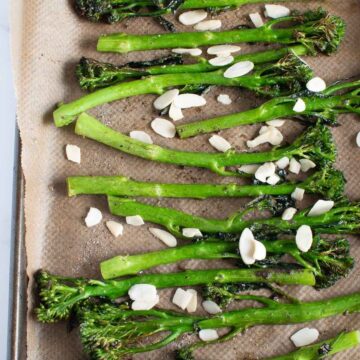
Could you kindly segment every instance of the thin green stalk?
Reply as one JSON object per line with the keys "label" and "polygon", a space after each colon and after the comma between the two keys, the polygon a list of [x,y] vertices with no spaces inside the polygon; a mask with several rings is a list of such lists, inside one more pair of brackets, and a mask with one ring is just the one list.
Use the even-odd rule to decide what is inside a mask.
{"label": "thin green stalk", "polygon": [[131,138],[106,126],[90,115],[82,113],[76,122],[75,131],[76,134],[92,139],[123,152],[146,159],[159,162],[194,167],[206,168],[220,175],[226,175],[230,176],[239,175],[238,171],[227,170],[226,168],[239,165],[261,163],[278,160],[285,156],[290,158],[296,156],[303,158],[308,158],[319,164],[323,164],[327,162],[333,162],[335,159],[336,150],[332,140],[330,131],[325,127],[321,125],[311,128],[297,139],[293,144],[287,147],[279,148],[274,148],[267,152],[258,152],[254,153],[238,152],[230,150],[225,153],[215,153],[195,152],[175,150],[165,148],[152,144],[147,144]]}
{"label": "thin green stalk", "polygon": [[324,359],[343,351],[354,348],[360,344],[360,333],[357,329],[356,331],[346,332],[341,333],[337,336],[333,338],[311,345],[303,347],[290,353],[285,355],[276,356],[266,359],[269,360],[315,360]]}

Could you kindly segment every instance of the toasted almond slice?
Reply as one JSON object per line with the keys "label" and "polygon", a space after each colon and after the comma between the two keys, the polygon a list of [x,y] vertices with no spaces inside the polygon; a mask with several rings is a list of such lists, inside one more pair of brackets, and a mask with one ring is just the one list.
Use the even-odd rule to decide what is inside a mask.
{"label": "toasted almond slice", "polygon": [[222,311],[218,304],[217,305],[214,301],[208,300],[204,301],[203,300],[202,306],[206,312],[207,312],[210,314],[217,314],[222,312]]}
{"label": "toasted almond slice", "polygon": [[168,120],[160,118],[156,118],[151,122],[151,126],[152,128],[155,132],[163,137],[168,138],[174,138],[176,133],[176,129],[174,124]]}
{"label": "toasted almond slice", "polygon": [[269,4],[271,5],[265,5],[265,16],[268,17],[275,19],[282,17],[289,16],[290,14],[290,9],[284,6],[280,5],[273,5]]}
{"label": "toasted almond slice", "polygon": [[229,105],[233,102],[232,101],[229,95],[225,94],[219,94],[217,98],[217,101],[222,104],[225,105]]}
{"label": "toasted almond slice", "polygon": [[200,56],[202,54],[202,50],[198,48],[176,48],[171,50],[173,51],[171,52],[178,54],[187,54],[193,56]]}
{"label": "toasted almond slice", "polygon": [[67,144],[65,150],[67,159],[75,163],[80,164],[81,162],[81,150],[79,146]]}
{"label": "toasted almond slice", "polygon": [[126,219],[126,223],[129,225],[136,226],[140,226],[144,225],[144,222],[141,216],[137,215],[133,215],[135,216],[127,216]]}
{"label": "toasted almond slice", "polygon": [[254,253],[255,251],[255,240],[253,234],[249,228],[245,228],[242,232],[239,241],[239,249],[240,255],[244,264],[250,265],[255,263]]}
{"label": "toasted almond slice", "polygon": [[290,338],[296,347],[301,347],[309,345],[313,343],[317,340],[319,336],[319,332],[317,329],[313,328],[307,328],[307,327],[300,330],[293,334]]}
{"label": "toasted almond slice", "polygon": [[254,240],[254,243],[255,247],[253,256],[255,260],[259,260],[260,261],[265,259],[266,257],[266,252],[267,254],[266,248],[262,243],[256,240]]}
{"label": "toasted almond slice", "polygon": [[324,80],[319,77],[315,77],[313,78],[307,82],[306,86],[309,91],[314,92],[321,92],[325,90],[326,88],[326,84]]}
{"label": "toasted almond slice", "polygon": [[162,110],[164,109],[171,104],[174,100],[179,94],[179,90],[177,89],[171,89],[173,90],[169,90],[164,93],[155,100],[153,104],[156,110]]}
{"label": "toasted almond slice", "polygon": [[275,170],[276,170],[274,163],[270,162],[269,162],[260,166],[256,172],[255,173],[255,178],[262,182],[266,183],[267,178],[275,174]]}
{"label": "toasted almond slice", "polygon": [[304,101],[302,100],[304,99],[298,98],[293,108],[293,111],[299,113],[304,112],[306,109],[306,105]]}
{"label": "toasted almond slice", "polygon": [[299,174],[299,173],[301,169],[301,165],[295,158],[291,158],[289,167],[289,171],[295,174]]}
{"label": "toasted almond slice", "polygon": [[282,179],[276,174],[272,174],[274,175],[269,176],[266,181],[269,185],[275,185]]}
{"label": "toasted almond slice", "polygon": [[150,135],[143,131],[131,131],[130,133],[130,137],[139,141],[149,144],[153,144],[152,137],[151,139]]}
{"label": "toasted almond slice", "polygon": [[212,329],[204,329],[199,331],[199,338],[203,341],[205,342],[214,341],[220,338],[216,330]]}
{"label": "toasted almond slice", "polygon": [[102,220],[102,214],[100,210],[96,208],[92,207],[89,210],[85,219],[85,223],[87,227],[92,227],[99,224]]}
{"label": "toasted almond slice", "polygon": [[249,17],[252,22],[256,28],[262,27],[264,24],[263,20],[260,14],[257,12],[258,13],[253,13],[249,14]]}
{"label": "toasted almond slice", "polygon": [[117,222],[113,221],[108,221],[107,220],[106,225],[108,229],[114,237],[117,237],[123,235],[123,225]]}
{"label": "toasted almond slice", "polygon": [[286,121],[287,120],[279,119],[274,119],[276,120],[271,120],[266,122],[266,124],[274,127],[280,127],[284,125]]}
{"label": "toasted almond slice", "polygon": [[208,13],[204,10],[199,9],[199,10],[188,11],[183,13],[179,16],[179,21],[184,25],[188,25],[186,26],[193,25],[194,25],[202,21],[207,17]]}
{"label": "toasted almond slice", "polygon": [[158,295],[157,294],[155,298],[148,301],[142,300],[143,299],[135,300],[131,305],[132,310],[136,311],[145,310],[149,310],[159,303],[160,299]]}
{"label": "toasted almond slice", "polygon": [[175,293],[172,300],[173,304],[174,304],[184,310],[188,307],[191,301],[193,296],[191,293],[180,288],[178,288]]}
{"label": "toasted almond slice", "polygon": [[359,148],[360,146],[360,133],[359,131],[356,137],[356,143]]}
{"label": "toasted almond slice", "polygon": [[281,219],[287,221],[292,220],[292,219],[296,213],[297,211],[297,209],[292,207],[290,207],[286,209],[285,210],[283,213]]}
{"label": "toasted almond slice", "polygon": [[257,170],[261,165],[257,164],[249,164],[247,165],[243,165],[238,168],[239,171],[248,174],[255,174]]}
{"label": "toasted almond slice", "polygon": [[313,206],[307,215],[311,217],[318,216],[322,215],[331,210],[334,206],[334,201],[328,200],[318,200]]}
{"label": "toasted almond slice", "polygon": [[227,69],[224,73],[224,77],[227,78],[235,78],[246,75],[252,71],[254,67],[254,63],[250,61],[241,61],[234,64]]}
{"label": "toasted almond slice", "polygon": [[296,244],[299,250],[303,252],[308,252],[312,245],[313,241],[313,235],[310,226],[306,225],[301,225],[297,230],[296,236],[295,241],[296,239]]}
{"label": "toasted almond slice", "polygon": [[177,245],[177,239],[170,233],[164,230],[156,228],[149,228],[150,233],[159,239],[166,245],[170,247],[176,247]]}
{"label": "toasted almond slice", "polygon": [[198,31],[212,31],[221,28],[222,24],[221,20],[209,20],[205,21],[202,21],[198,23],[194,26],[194,29]]}
{"label": "toasted almond slice", "polygon": [[308,159],[300,159],[299,161],[301,165],[301,170],[302,172],[306,172],[311,169],[316,167],[316,164],[312,161]]}
{"label": "toasted almond slice", "polygon": [[305,193],[305,190],[300,188],[295,188],[295,189],[291,195],[291,196],[294,200],[301,201],[302,201]]}
{"label": "toasted almond slice", "polygon": [[200,107],[205,105],[206,103],[206,99],[200,95],[188,93],[184,93],[186,94],[181,94],[175,98],[174,103],[174,105],[181,109],[185,109],[195,107]]}
{"label": "toasted almond slice", "polygon": [[222,137],[218,135],[214,135],[209,139],[209,143],[217,150],[221,152],[225,152],[232,148],[231,144],[227,141],[227,140]]}
{"label": "toasted almond slice", "polygon": [[201,237],[203,236],[200,230],[196,228],[183,228],[182,231],[182,235],[185,237],[190,238],[197,237]]}
{"label": "toasted almond slice", "polygon": [[284,157],[280,159],[275,163],[278,168],[280,169],[284,169],[289,165],[290,161],[288,157]]}
{"label": "toasted almond slice", "polygon": [[219,45],[213,46],[208,48],[207,52],[209,55],[213,55],[222,56],[234,53],[235,52],[237,52],[241,50],[241,47],[234,45],[230,45],[224,44],[226,45]]}
{"label": "toasted almond slice", "polygon": [[228,56],[218,56],[209,60],[209,64],[210,64],[213,66],[220,66],[218,67],[224,66],[230,64],[234,61],[234,57],[230,55],[226,55]]}
{"label": "toasted almond slice", "polygon": [[128,294],[131,300],[136,300],[151,301],[155,299],[157,295],[157,290],[155,286],[150,284],[135,284],[128,290]]}
{"label": "toasted almond slice", "polygon": [[196,311],[197,309],[197,291],[193,289],[189,289],[186,291],[192,295],[192,297],[186,309],[189,313],[192,313]]}
{"label": "toasted almond slice", "polygon": [[180,120],[184,118],[184,116],[181,109],[177,107],[173,102],[170,106],[169,111],[169,116],[173,121],[177,121]]}

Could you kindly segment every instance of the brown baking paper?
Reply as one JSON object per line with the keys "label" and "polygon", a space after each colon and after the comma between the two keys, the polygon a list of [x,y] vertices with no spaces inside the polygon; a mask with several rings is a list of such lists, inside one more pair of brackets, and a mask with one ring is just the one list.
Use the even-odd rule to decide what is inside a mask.
{"label": "brown baking paper", "polygon": [[[78,18],[73,11],[69,1],[30,0],[26,1],[14,0],[13,5],[12,43],[18,103],[18,121],[22,144],[22,166],[26,183],[25,199],[27,272],[30,279],[28,292],[27,359],[73,360],[86,358],[82,351],[77,331],[68,334],[65,323],[44,326],[35,321],[33,313],[33,273],[42,268],[57,274],[99,278],[99,262],[117,254],[140,253],[165,247],[147,231],[149,224],[139,227],[125,226],[125,235],[115,240],[105,227],[104,223],[89,229],[84,226],[84,218],[90,206],[98,207],[103,213],[105,221],[111,219],[104,197],[96,196],[66,197],[65,178],[71,175],[111,175],[120,174],[143,180],[177,182],[208,182],[217,183],[243,180],[223,178],[205,170],[185,168],[151,162],[121,153],[89,140],[74,135],[73,126],[57,129],[52,123],[52,112],[56,103],[60,101],[68,102],[82,95],[74,75],[74,66],[82,55],[121,64],[130,60],[155,57],[153,52],[124,55],[98,54],[95,50],[99,34],[121,31],[132,33],[156,33],[164,30],[151,19],[135,19],[115,25],[94,24]],[[347,34],[339,53],[330,57],[322,56],[307,59],[318,75],[326,79],[328,83],[360,74],[359,50],[360,28],[360,0],[311,1],[306,5],[295,2],[287,5],[293,9],[315,8],[321,4],[331,12],[345,18],[348,25]],[[258,359],[293,350],[289,336],[304,325],[290,325],[271,327],[261,326],[250,330],[232,341],[197,351],[196,358],[200,360],[223,359],[233,360]],[[208,142],[208,135],[188,140],[164,139],[152,132],[148,124],[156,115],[151,104],[155,97],[150,95],[132,98],[100,107],[90,112],[107,124],[125,133],[134,130],[144,130],[150,133],[155,143],[174,148],[213,151]],[[355,137],[360,128],[360,123],[353,114],[340,117],[341,126],[333,129],[339,150],[338,167],[344,171],[348,180],[347,193],[352,200],[359,200],[360,152],[355,143]],[[213,88],[206,96],[209,105],[200,109],[186,110],[184,122],[244,110],[261,102],[247,92],[236,89]],[[219,217],[225,217],[246,203],[248,199],[176,200],[162,199],[151,201],[201,215]],[[360,268],[358,264],[349,278],[341,281],[330,289],[319,292],[307,287],[290,288],[291,294],[305,300],[319,299],[359,291]],[[318,328],[323,340],[343,330],[360,328],[360,315],[338,317],[306,324]],[[247,16],[250,12],[262,11],[262,5],[244,7],[216,16],[223,21],[223,28],[230,28],[248,22]],[[220,132],[238,149],[245,150],[245,141],[258,132],[258,126],[246,126]],[[138,355],[137,359],[173,359],[173,349],[189,339],[185,338],[159,351]],[[81,166],[65,160],[64,148],[66,144],[77,144],[83,152]],[[290,120],[282,129],[289,142],[300,132],[301,126]],[[188,267],[204,266],[204,262],[189,262],[151,270],[163,272]],[[161,307],[176,309],[169,301],[174,290],[161,290]],[[231,106],[219,105],[215,99],[219,93],[229,93],[234,101]],[[360,357],[360,349],[338,354],[334,359],[354,359]],[[360,239],[352,239],[352,254],[360,261]],[[259,50],[259,46],[250,46],[243,44],[243,53]],[[207,263],[207,266],[230,266],[227,262]],[[178,29],[185,30],[177,23]]]}

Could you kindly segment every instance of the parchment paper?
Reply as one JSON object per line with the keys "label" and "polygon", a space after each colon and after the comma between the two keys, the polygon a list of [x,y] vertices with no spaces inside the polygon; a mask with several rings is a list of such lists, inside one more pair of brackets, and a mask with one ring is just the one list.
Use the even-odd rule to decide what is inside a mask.
{"label": "parchment paper", "polygon": [[[90,23],[77,17],[72,9],[70,1],[30,0],[26,1],[14,0],[12,16],[13,53],[18,103],[18,120],[22,143],[22,167],[26,182],[25,208],[26,222],[27,273],[30,279],[28,292],[27,359],[73,360],[86,358],[82,351],[76,330],[69,334],[64,323],[41,325],[34,320],[33,309],[32,279],[35,271],[42,268],[61,275],[99,277],[98,265],[100,261],[118,254],[139,253],[165,247],[147,231],[149,224],[139,228],[125,225],[125,235],[115,240],[105,227],[105,223],[89,229],[84,226],[84,217],[91,205],[103,210],[104,220],[111,219],[104,197],[86,196],[68,199],[64,184],[67,175],[110,175],[121,174],[142,180],[184,182],[226,182],[235,180],[220,177],[207,171],[154,163],[123,154],[73,134],[73,126],[56,129],[52,122],[51,114],[57,102],[75,99],[81,95],[74,74],[74,66],[82,55],[121,64],[134,59],[153,58],[155,53],[134,53],[127,55],[96,54],[96,40],[100,34],[121,31],[132,33],[154,33],[164,31],[151,19],[136,19],[112,26]],[[348,23],[347,35],[339,53],[330,57],[323,56],[306,59],[328,83],[360,74],[359,50],[360,24],[360,0],[325,1],[312,1],[307,5],[294,2],[288,6],[295,9],[315,8],[321,4],[331,12],[344,17]],[[231,360],[258,359],[293,350],[289,336],[304,325],[257,327],[225,344],[212,346],[197,352],[197,359],[227,359]],[[150,133],[155,143],[174,148],[213,151],[207,141],[209,135],[183,141],[164,139],[152,132],[149,123],[156,115],[152,107],[154,96],[141,96],[98,108],[91,112],[111,126],[126,133],[132,130],[144,130]],[[360,128],[360,124],[353,114],[340,117],[341,126],[333,129],[339,150],[338,167],[344,171],[348,180],[347,193],[352,200],[359,200],[360,151],[355,144],[355,137]],[[209,105],[200,109],[186,110],[184,122],[246,109],[262,102],[243,90],[214,88],[206,96]],[[176,200],[163,199],[153,201],[205,216],[224,217],[246,203],[248,199]],[[349,278],[338,283],[333,288],[319,292],[307,287],[290,288],[291,294],[307,300],[360,291],[359,277],[360,269],[358,264]],[[342,330],[360,328],[360,315],[351,315],[315,322],[311,325],[319,329],[323,340]],[[251,12],[262,10],[262,5],[244,7],[216,16],[223,21],[224,29],[248,22],[247,15]],[[220,132],[239,150],[245,150],[245,141],[258,132],[258,126],[246,126]],[[82,151],[82,165],[73,164],[65,159],[64,148],[66,144],[77,144]],[[138,359],[171,359],[176,343],[166,349],[137,356]],[[289,142],[300,132],[301,126],[289,121],[282,129]],[[151,270],[161,272],[183,268],[204,266],[204,262],[190,262]],[[169,300],[174,290],[161,290],[161,307],[175,309]],[[219,105],[215,99],[219,93],[229,94],[234,101],[231,106]],[[334,359],[360,359],[360,349],[337,355]],[[352,239],[352,254],[360,261],[360,239]],[[257,51],[259,46],[242,45],[242,52]],[[230,266],[228,262],[207,263],[207,266]],[[175,22],[179,30],[185,29]],[[166,52],[156,52],[157,56]]]}

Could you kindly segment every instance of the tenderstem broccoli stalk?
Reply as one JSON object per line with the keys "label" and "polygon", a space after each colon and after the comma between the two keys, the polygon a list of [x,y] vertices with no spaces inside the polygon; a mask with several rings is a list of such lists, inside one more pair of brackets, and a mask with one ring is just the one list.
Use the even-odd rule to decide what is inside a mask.
{"label": "tenderstem broccoli stalk", "polygon": [[39,321],[49,323],[68,318],[71,312],[92,298],[106,298],[112,300],[125,296],[133,285],[138,284],[151,284],[160,289],[178,286],[192,286],[209,284],[214,283],[248,283],[294,285],[315,285],[315,278],[313,272],[307,269],[302,270],[292,269],[218,269],[214,270],[191,270],[175,273],[151,274],[142,275],[119,280],[105,281],[92,280],[80,278],[73,278],[57,276],[41,271],[37,274],[36,279],[40,299],[40,303],[36,311],[37,317]]}
{"label": "tenderstem broccoli stalk", "polygon": [[165,148],[152,144],[147,144],[131,138],[106,126],[90,115],[82,113],[76,122],[75,133],[81,136],[94,140],[126,153],[150,160],[165,163],[194,167],[206,168],[220,175],[233,176],[242,174],[228,168],[246,164],[250,164],[261,163],[278,160],[284,156],[291,157],[307,158],[321,166],[334,162],[336,155],[336,150],[330,130],[320,124],[310,128],[301,135],[289,146],[276,148],[266,152],[237,152],[231,149],[225,153],[213,153],[182,151]]}
{"label": "tenderstem broccoli stalk", "polygon": [[[306,110],[300,114],[293,111],[293,96],[272,99],[257,108],[243,112],[185,124],[177,127],[177,132],[180,138],[186,138],[198,135],[235,127],[237,126],[260,123],[276,119],[283,118],[300,117],[306,120],[319,119],[324,122],[332,125],[336,124],[337,115],[341,113],[351,112],[360,114],[360,81],[353,81],[355,82],[341,83],[327,89],[324,94],[317,95],[309,92],[301,96],[306,105]],[[356,88],[342,94],[333,94],[345,89],[350,87]]]}
{"label": "tenderstem broccoli stalk", "polygon": [[333,338],[311,345],[303,347],[295,351],[285,355],[282,355],[269,358],[266,360],[309,360],[326,359],[331,357],[331,356],[343,351],[354,348],[360,344],[360,333],[357,329],[356,331],[346,332],[341,333],[337,336]]}
{"label": "tenderstem broccoli stalk", "polygon": [[[238,310],[223,313],[209,317],[201,317],[160,310],[136,311],[127,310],[125,306],[121,307],[109,304],[94,306],[82,311],[80,328],[81,338],[86,352],[96,359],[121,359],[133,354],[158,349],[173,342],[181,336],[187,333],[193,334],[206,329],[221,329],[226,328],[231,329],[216,341],[198,343],[179,349],[177,358],[184,360],[192,359],[191,352],[198,347],[229,340],[245,330],[258,325],[279,325],[303,323],[348,313],[360,312],[360,293],[351,294],[318,301],[298,303],[281,303],[266,297],[258,297],[257,301],[264,307],[248,307]],[[156,333],[159,337],[151,338]]]}
{"label": "tenderstem broccoli stalk", "polygon": [[282,220],[281,217],[247,219],[245,216],[252,210],[264,210],[264,201],[255,202],[247,208],[231,215],[225,219],[218,219],[208,218],[192,215],[179,210],[142,203],[132,199],[109,196],[108,202],[111,213],[118,216],[127,216],[140,215],[144,220],[163,226],[176,235],[181,236],[183,228],[195,228],[204,233],[212,234],[227,233],[241,233],[245,228],[249,228],[255,232],[263,235],[270,234],[293,233],[302,225],[309,225],[315,233],[335,234],[339,234],[343,233],[348,234],[352,233],[356,234],[360,233],[360,203],[349,203],[346,201],[336,203],[332,209],[323,215],[310,217],[308,216],[309,208],[301,211],[296,214],[291,221]]}
{"label": "tenderstem broccoli stalk", "polygon": [[[100,62],[93,59],[86,58],[82,58],[76,68],[76,74],[81,88],[85,90],[93,91],[97,89],[107,87],[122,82],[127,79],[132,79],[139,78],[150,75],[156,75],[186,73],[201,73],[218,70],[218,67],[211,65],[204,57],[196,57],[197,62],[190,64],[183,64],[183,57],[180,55],[172,55],[157,59],[148,61],[132,62],[119,66],[108,63]],[[277,61],[291,53],[300,56],[309,54],[309,50],[303,45],[297,45],[293,46],[252,53],[242,54],[234,56],[234,63],[242,61],[250,61],[256,64],[268,63]]]}
{"label": "tenderstem broccoli stalk", "polygon": [[55,125],[59,127],[64,126],[72,122],[81,113],[97,106],[107,103],[133,96],[148,94],[161,94],[169,88],[181,86],[217,85],[235,87],[241,87],[249,89],[257,93],[269,96],[279,96],[292,94],[300,91],[308,80],[313,77],[313,73],[309,66],[294,54],[290,53],[275,63],[266,64],[256,67],[251,74],[246,75],[235,78],[227,78],[223,75],[227,68],[223,67],[215,71],[194,73],[177,73],[149,76],[142,79],[116,84],[96,91],[86,95],[72,102],[62,105],[53,113]]}
{"label": "tenderstem broccoli stalk", "polygon": [[[301,43],[313,51],[320,51],[329,54],[336,51],[344,35],[345,29],[345,24],[343,20],[336,16],[330,16],[320,8],[319,10],[306,12],[302,15],[289,16],[269,21],[262,27],[254,29],[239,29],[223,31],[218,31],[171,33],[147,35],[132,35],[124,33],[120,33],[100,36],[97,46],[97,50],[101,52],[111,52],[124,53],[136,51],[176,48],[191,48],[228,43],[254,43],[263,42],[268,43],[291,44]],[[294,25],[287,27],[275,27],[281,23],[285,23],[291,21]]]}
{"label": "tenderstem broccoli stalk", "polygon": [[[316,279],[316,283],[315,287],[319,289],[331,286],[339,279],[346,276],[353,267],[354,261],[349,254],[349,242],[343,239],[333,240],[324,240],[316,236],[312,246],[308,253],[302,253],[297,247],[294,239],[284,240],[266,240],[262,241],[267,251],[267,259],[255,265],[264,268],[276,266],[280,268],[288,265],[281,262],[284,255],[288,255],[294,259],[298,265],[312,271]],[[239,253],[239,241],[238,236],[234,236],[234,238],[220,241],[216,239],[204,241],[198,241],[193,244],[147,253],[134,255],[118,256],[102,262],[100,266],[101,272],[104,279],[109,279],[137,273],[155,266],[163,265],[191,259],[205,259],[209,260],[220,259],[234,259],[238,260],[240,266],[245,266],[242,262]]]}
{"label": "tenderstem broccoli stalk", "polygon": [[269,185],[255,184],[251,185],[225,184],[180,184],[141,182],[133,180],[123,176],[87,176],[69,177],[67,180],[68,196],[73,196],[83,194],[90,194],[132,197],[161,197],[184,198],[195,198],[202,199],[216,197],[257,197],[263,195],[289,195],[297,188],[302,188],[308,193],[316,193],[321,195],[326,198],[337,198],[343,194],[345,182],[342,172],[335,170],[330,167],[325,167],[301,182],[287,182],[277,185]]}

